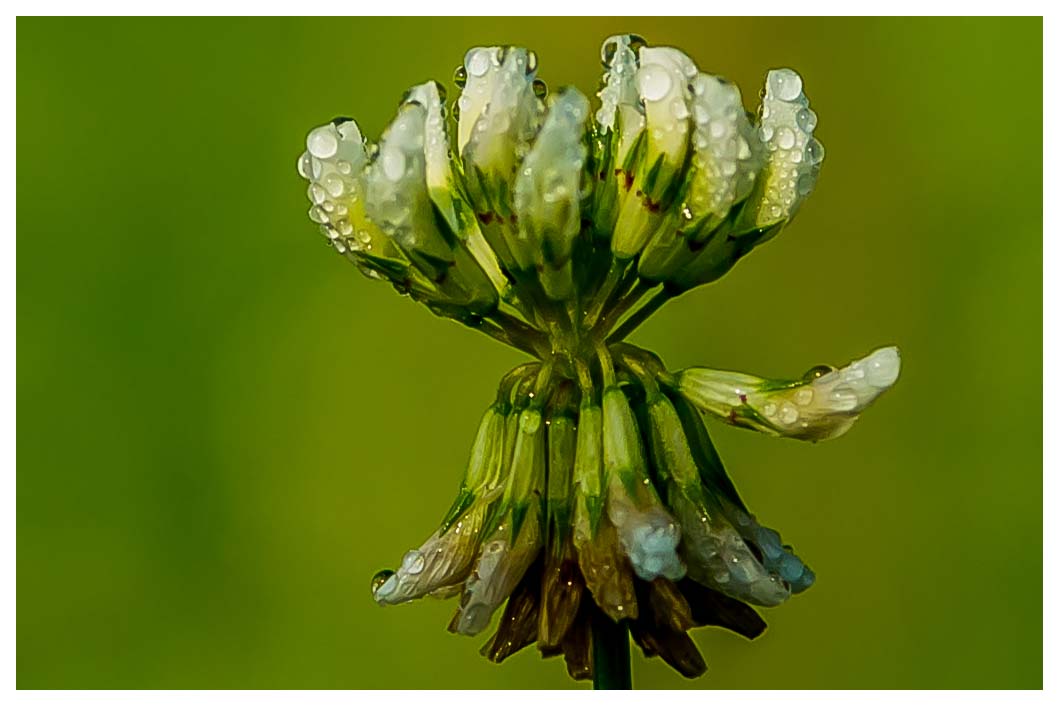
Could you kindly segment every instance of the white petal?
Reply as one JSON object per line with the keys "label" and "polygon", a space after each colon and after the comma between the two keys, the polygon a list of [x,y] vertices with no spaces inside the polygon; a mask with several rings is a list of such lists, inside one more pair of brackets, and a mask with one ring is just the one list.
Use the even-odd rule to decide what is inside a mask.
{"label": "white petal", "polygon": [[861,360],[854,361],[845,367],[796,384],[768,380],[739,373],[691,367],[677,374],[679,389],[686,398],[698,407],[736,424],[774,435],[816,441],[838,437],[848,431],[861,413],[896,382],[900,369],[900,355],[896,346],[877,350]]}
{"label": "white petal", "polygon": [[534,60],[526,49],[513,47],[503,48],[473,48],[465,58],[467,81],[459,100],[458,148],[465,161],[484,172],[493,171],[502,172],[513,166],[520,150],[526,148],[538,125],[540,104],[533,91],[535,72]]}
{"label": "white petal", "polygon": [[596,121],[606,132],[614,129],[620,118],[622,134],[619,138],[614,163],[621,165],[636,136],[643,128],[645,120],[636,81],[638,62],[634,37],[630,35],[616,35],[605,40],[602,47],[603,62],[607,69],[603,77],[603,86],[599,93],[601,106],[596,115]]}
{"label": "white petal", "polygon": [[746,115],[738,87],[714,76],[699,74],[692,82],[692,117],[694,124],[692,140],[694,151],[692,159],[693,172],[686,203],[695,219],[709,215],[719,219],[724,217],[731,207],[749,195],[760,166],[761,146]]}
{"label": "white petal", "polygon": [[802,80],[794,70],[784,68],[770,71],[767,78],[765,96],[762,104],[759,135],[766,148],[766,161],[761,177],[759,204],[745,225],[751,227],[765,227],[793,217],[802,203],[813,190],[824,154],[823,147],[813,136],[817,120],[802,89]]}
{"label": "white petal", "polygon": [[586,156],[586,149],[582,140],[589,108],[587,99],[574,89],[569,89],[556,98],[529,153],[521,165],[514,189],[514,207],[519,220],[520,239],[528,239],[526,244],[536,264],[544,264],[542,241],[548,241],[546,251],[554,254],[554,259],[562,261],[570,256],[574,239],[580,232],[580,190],[581,172]]}
{"label": "white petal", "polygon": [[640,63],[636,81],[640,96],[645,107],[648,144],[647,163],[649,168],[659,156],[675,166],[682,162],[686,151],[690,112],[688,83],[698,72],[693,62],[679,50],[667,47],[644,47],[639,54]]}

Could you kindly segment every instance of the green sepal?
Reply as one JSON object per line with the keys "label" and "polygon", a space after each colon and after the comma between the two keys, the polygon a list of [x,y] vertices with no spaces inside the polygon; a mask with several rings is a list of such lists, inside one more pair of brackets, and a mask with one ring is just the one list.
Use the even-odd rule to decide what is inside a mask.
{"label": "green sepal", "polygon": [[721,494],[740,509],[749,512],[728,475],[707,431],[699,412],[679,394],[667,394],[681,422],[703,484]]}
{"label": "green sepal", "polygon": [[472,505],[476,497],[474,493],[462,487],[450,509],[446,514],[440,526],[439,531],[441,535],[445,534],[456,520]]}

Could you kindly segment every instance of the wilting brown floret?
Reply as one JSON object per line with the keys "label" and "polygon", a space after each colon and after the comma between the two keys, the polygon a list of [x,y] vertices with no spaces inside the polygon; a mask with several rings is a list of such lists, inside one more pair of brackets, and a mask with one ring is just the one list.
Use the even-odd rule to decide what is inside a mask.
{"label": "wilting brown floret", "polygon": [[541,561],[539,559],[527,572],[525,576],[508,600],[496,632],[492,637],[480,650],[481,654],[494,662],[500,663],[508,657],[536,641],[538,636],[538,623],[540,592]]}
{"label": "wilting brown floret", "polygon": [[767,624],[753,608],[742,602],[724,595],[689,579],[684,579],[679,584],[680,590],[687,600],[691,610],[695,626],[715,626],[724,628],[741,635],[748,639],[754,639],[765,631]]}
{"label": "wilting brown floret", "polygon": [[684,632],[696,626],[690,606],[682,593],[675,583],[660,576],[649,584],[648,592],[648,601],[652,614],[665,625],[674,630]]}
{"label": "wilting brown floret", "polygon": [[539,639],[541,648],[556,647],[560,645],[563,638],[577,616],[584,589],[584,580],[574,556],[572,540],[569,536],[563,544],[561,553],[550,553],[545,561],[542,585],[542,601],[539,626]]}
{"label": "wilting brown floret", "polygon": [[578,615],[562,641],[562,652],[564,656],[569,676],[576,680],[587,680],[593,678],[593,665],[592,634],[591,630],[592,616],[597,610],[591,601],[582,601]]}

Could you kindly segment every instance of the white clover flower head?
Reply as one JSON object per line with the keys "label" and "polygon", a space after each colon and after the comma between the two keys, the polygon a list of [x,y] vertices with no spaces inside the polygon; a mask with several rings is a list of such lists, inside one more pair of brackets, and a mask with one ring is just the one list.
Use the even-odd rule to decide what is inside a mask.
{"label": "white clover flower head", "polygon": [[670,298],[724,276],[746,255],[789,225],[815,186],[824,154],[800,76],[789,68],[768,71],[758,113],[747,112],[737,86],[699,69],[689,55],[673,47],[655,47],[633,34],[605,39],[601,52],[604,71],[596,105],[572,86],[548,94],[532,50],[508,46],[472,47],[455,73],[456,97],[433,80],[411,87],[375,145],[347,117],[311,129],[296,169],[308,183],[309,215],[331,246],[365,273],[451,319],[532,356],[504,376],[480,424],[455,501],[426,539],[372,579],[372,597],[382,606],[428,597],[459,597],[451,632],[478,635],[502,612],[495,633],[481,653],[497,662],[535,642],[544,655],[563,654],[571,677],[585,679],[596,675],[592,645],[602,624],[627,626],[637,644],[690,678],[707,669],[687,631],[712,624],[754,639],[765,624],[751,606],[776,606],[813,585],[816,575],[772,529],[758,522],[739,495],[710,439],[704,419],[713,418],[773,435],[815,441],[839,437],[899,377],[900,357],[896,347],[884,348],[841,369],[816,368],[798,380],[779,380],[700,367],[670,373],[658,357],[623,340]]}

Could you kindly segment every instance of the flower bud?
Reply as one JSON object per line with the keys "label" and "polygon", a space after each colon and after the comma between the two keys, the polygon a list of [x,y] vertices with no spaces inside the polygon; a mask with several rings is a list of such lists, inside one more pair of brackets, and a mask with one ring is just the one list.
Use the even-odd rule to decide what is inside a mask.
{"label": "flower bud", "polygon": [[309,218],[319,225],[329,244],[338,252],[349,258],[373,278],[386,279],[400,283],[412,278],[416,287],[423,292],[433,291],[433,284],[409,266],[408,257],[366,216],[363,171],[367,161],[365,143],[355,120],[337,118],[330,123],[314,128],[307,137],[307,149],[298,159],[298,173],[309,181],[308,196],[313,205],[309,209]]}
{"label": "flower bud", "polygon": [[621,551],[616,530],[604,513],[603,481],[602,414],[600,407],[586,394],[582,401],[577,432],[574,474],[574,543],[581,572],[596,604],[614,621],[637,616],[637,605],[631,568]]}
{"label": "flower bud", "polygon": [[426,183],[431,200],[443,219],[442,223],[463,243],[501,296],[512,296],[508,291],[510,284],[502,272],[496,257],[482,236],[473,211],[460,194],[460,185],[454,177],[449,155],[449,142],[446,128],[442,90],[436,82],[430,81],[412,88],[406,95],[405,102],[415,102],[427,109],[424,144]]}
{"label": "flower bud", "polygon": [[380,605],[398,604],[418,598],[444,588],[461,584],[467,576],[478,551],[481,530],[487,518],[490,505],[498,498],[500,491],[505,416],[495,404],[483,415],[460,490],[456,500],[437,531],[421,546],[406,553],[399,568],[373,590],[373,596]]}
{"label": "flower bud", "polygon": [[580,604],[584,583],[577,565],[571,529],[572,509],[570,503],[577,434],[575,422],[567,405],[565,395],[557,409],[550,415],[547,426],[548,453],[546,519],[547,533],[543,572],[540,583],[540,604],[538,638],[541,647],[558,647],[576,617]]}
{"label": "flower bud", "polygon": [[636,83],[636,76],[639,63],[637,51],[646,43],[637,35],[616,35],[604,41],[601,51],[603,64],[606,69],[598,96],[602,105],[595,115],[598,132],[594,144],[595,166],[599,183],[593,193],[596,232],[599,237],[610,238],[616,221],[619,195],[631,188],[631,176],[637,167],[642,150],[645,118]]}
{"label": "flower bud", "polygon": [[378,156],[366,169],[367,211],[370,218],[396,242],[422,272],[434,282],[451,303],[467,306],[473,313],[487,313],[496,307],[497,293],[480,267],[466,251],[439,231],[434,209],[427,190],[425,152],[427,108],[415,102],[403,104],[394,120],[383,134]]}
{"label": "flower bud", "polygon": [[803,379],[794,381],[770,380],[740,373],[700,368],[688,368],[676,374],[677,386],[681,394],[700,409],[715,414],[729,423],[773,435],[813,441],[835,438],[847,432],[863,410],[895,383],[900,371],[900,355],[896,346],[879,349],[839,370],[823,366],[810,370]]}
{"label": "flower bud", "polygon": [[520,169],[514,188],[514,209],[518,219],[518,234],[512,249],[513,256],[523,269],[537,268],[545,294],[556,301],[572,297],[574,290],[572,259],[574,243],[581,230],[580,201],[581,172],[587,153],[583,141],[584,123],[588,115],[588,100],[575,89],[566,89],[553,101],[542,128]]}
{"label": "flower bud", "polygon": [[471,196],[480,211],[485,204],[500,207],[499,214],[506,217],[510,212],[510,194],[516,165],[525,155],[531,140],[539,125],[541,105],[533,90],[536,68],[536,57],[526,49],[517,47],[478,48],[467,51],[464,64],[467,79],[459,100],[458,150],[464,161],[465,175],[471,188]]}
{"label": "flower bud", "polygon": [[636,256],[663,219],[663,213],[675,199],[683,180],[691,130],[690,93],[687,83],[699,73],[693,62],[682,52],[669,47],[645,48],[640,49],[636,81],[640,97],[645,107],[644,152],[641,162],[635,169],[631,186],[619,199],[621,203],[611,246],[616,258],[626,260]]}
{"label": "flower bud", "polygon": [[778,605],[790,596],[790,588],[780,577],[761,564],[748,544],[733,526],[725,512],[725,505],[710,487],[704,485],[679,416],[672,404],[663,394],[648,401],[649,432],[648,437],[653,462],[659,473],[667,478],[670,485],[667,500],[680,523],[683,533],[684,556],[688,563],[688,575],[695,580],[738,599],[761,605]]}
{"label": "flower bud", "polygon": [[766,160],[752,198],[747,203],[734,229],[736,236],[747,232],[772,230],[765,240],[794,217],[800,206],[813,190],[824,155],[823,146],[812,136],[818,121],[802,89],[802,80],[798,73],[787,67],[768,72],[760,117],[759,135],[766,148]]}
{"label": "flower bud", "polygon": [[456,627],[458,633],[473,635],[482,631],[499,605],[506,600],[539,553],[542,543],[541,499],[545,490],[545,429],[539,410],[531,408],[518,413],[518,428],[511,461],[511,469],[504,492],[495,529],[486,526],[489,537],[484,543],[479,559],[466,583]]}
{"label": "flower bud", "polygon": [[615,386],[606,390],[603,397],[603,440],[604,470],[607,481],[607,507],[608,517],[617,529],[622,548],[640,579],[648,581],[660,576],[675,580],[684,576],[685,569],[676,552],[681,536],[680,528],[662,505],[648,477],[640,435],[633,413],[623,391]]}
{"label": "flower bud", "polygon": [[644,250],[638,263],[639,276],[649,281],[662,282],[672,277],[679,267],[689,262],[723,223],[732,209],[749,195],[760,167],[762,149],[758,136],[747,118],[738,87],[720,78],[699,73],[691,82],[692,154],[684,200],[680,210],[674,209],[665,226],[658,229]]}

